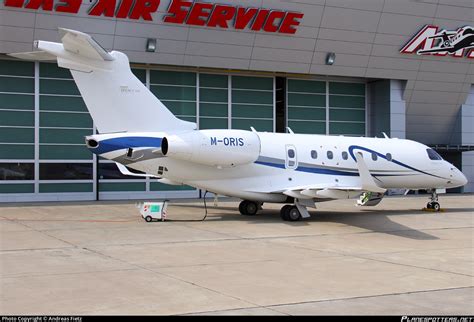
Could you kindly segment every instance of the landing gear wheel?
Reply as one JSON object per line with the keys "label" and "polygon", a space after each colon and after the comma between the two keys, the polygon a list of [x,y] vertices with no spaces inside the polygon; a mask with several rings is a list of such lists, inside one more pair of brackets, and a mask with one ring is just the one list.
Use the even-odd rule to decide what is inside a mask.
{"label": "landing gear wheel", "polygon": [[431,193],[430,202],[428,202],[427,207],[429,209],[431,209],[437,212],[438,212],[441,210],[440,205],[438,201],[438,195],[436,191],[436,189],[433,189],[429,192]]}
{"label": "landing gear wheel", "polygon": [[289,221],[297,221],[301,219],[301,215],[300,212],[296,206],[292,206],[288,209],[287,214],[287,216]]}
{"label": "landing gear wheel", "polygon": [[285,221],[289,221],[288,213],[289,209],[293,206],[289,205],[286,205],[281,208],[280,213],[281,218]]}
{"label": "landing gear wheel", "polygon": [[434,211],[439,212],[441,208],[440,209],[440,204],[437,202],[432,202],[431,205],[432,208],[430,209],[436,210]]}
{"label": "landing gear wheel", "polygon": [[259,205],[255,202],[245,200],[241,202],[239,206],[239,210],[242,215],[252,216],[256,215],[259,209]]}
{"label": "landing gear wheel", "polygon": [[148,221],[148,223],[152,221],[152,217],[151,216],[147,216],[145,219],[147,223]]}
{"label": "landing gear wheel", "polygon": [[245,215],[244,212],[244,207],[243,207],[245,203],[245,201],[241,201],[243,202],[240,202],[239,207],[239,211],[241,215]]}

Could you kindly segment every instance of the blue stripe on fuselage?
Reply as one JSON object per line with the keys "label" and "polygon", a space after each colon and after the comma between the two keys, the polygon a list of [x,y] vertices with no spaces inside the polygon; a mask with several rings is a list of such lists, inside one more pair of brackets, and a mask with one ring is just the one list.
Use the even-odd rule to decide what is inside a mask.
{"label": "blue stripe on fuselage", "polygon": [[116,138],[106,139],[99,142],[98,148],[89,148],[90,151],[96,154],[102,154],[118,150],[131,148],[144,147],[152,147],[161,148],[162,138],[144,137],[120,137]]}
{"label": "blue stripe on fuselage", "polygon": [[354,149],[361,150],[371,153],[375,153],[378,156],[388,161],[411,170],[414,171],[427,175],[439,178],[445,179],[447,179],[442,177],[428,173],[410,166],[395,159],[393,159],[390,161],[387,159],[386,155],[383,154],[373,150],[360,146],[354,145],[349,147],[349,152],[354,161],[356,161],[356,160],[354,153]]}
{"label": "blue stripe on fuselage", "polygon": [[[311,173],[324,174],[331,175],[352,176],[359,176],[359,174],[358,173],[354,173],[343,171],[328,169],[322,168],[302,167],[300,166],[294,170],[304,172]],[[269,162],[256,161],[255,163],[257,164],[278,168],[285,169],[285,165],[284,164],[280,164]]]}

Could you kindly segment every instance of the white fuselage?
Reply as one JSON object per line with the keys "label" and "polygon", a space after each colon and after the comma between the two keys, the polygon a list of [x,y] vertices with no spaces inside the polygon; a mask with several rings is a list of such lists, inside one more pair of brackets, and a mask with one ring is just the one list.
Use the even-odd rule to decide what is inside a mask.
{"label": "white fuselage", "polygon": [[[441,159],[435,160],[430,159],[427,146],[410,140],[378,138],[269,133],[229,130],[212,130],[208,131],[192,131],[188,133],[201,135],[199,140],[193,142],[199,150],[204,148],[211,162],[202,165],[202,155],[194,159],[192,154],[178,158],[162,155],[161,142],[168,133],[134,133],[91,136],[100,144],[106,145],[107,140],[119,140],[124,137],[153,138],[157,140],[154,144],[146,142],[142,147],[138,138],[134,145],[134,156],[127,159],[126,155],[130,145],[125,141],[125,146],[117,144],[108,152],[90,150],[101,156],[124,164],[128,167],[163,178],[168,182],[188,185],[220,194],[245,199],[270,202],[284,202],[288,196],[287,191],[305,188],[344,187],[360,187],[360,177],[354,154],[361,151],[372,176],[380,187],[387,189],[392,188],[417,189],[450,188],[464,185],[466,180],[463,174],[451,164]],[[255,161],[239,165],[219,165],[220,151],[224,148],[222,156],[240,147],[212,145],[212,138],[228,138],[237,137],[243,133],[247,136],[254,134],[259,140],[259,150]],[[157,174],[159,166],[168,170]],[[213,148],[217,154],[213,157]],[[305,196],[294,195],[301,198]]]}

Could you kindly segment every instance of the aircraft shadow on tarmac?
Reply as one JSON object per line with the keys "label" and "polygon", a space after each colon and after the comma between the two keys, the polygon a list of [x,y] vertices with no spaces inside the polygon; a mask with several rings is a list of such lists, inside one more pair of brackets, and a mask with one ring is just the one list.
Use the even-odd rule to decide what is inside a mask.
{"label": "aircraft shadow on tarmac", "polygon": [[[206,220],[213,221],[245,221],[251,224],[270,224],[268,223],[283,224],[295,228],[309,225],[312,222],[324,222],[341,224],[356,227],[377,233],[382,233],[411,239],[422,240],[436,240],[440,238],[424,232],[396,222],[391,220],[389,216],[406,215],[442,216],[447,213],[454,212],[473,212],[472,208],[457,208],[452,210],[446,209],[444,213],[439,213],[423,212],[419,209],[386,210],[376,209],[365,209],[361,211],[348,212],[326,211],[310,211],[311,218],[296,222],[289,222],[281,220],[278,209],[264,209],[255,216],[244,216],[240,215],[235,207],[213,206],[208,204],[208,216]],[[191,205],[175,204],[172,206],[177,206],[185,208],[191,208],[202,209],[204,215],[204,207],[199,205]]]}

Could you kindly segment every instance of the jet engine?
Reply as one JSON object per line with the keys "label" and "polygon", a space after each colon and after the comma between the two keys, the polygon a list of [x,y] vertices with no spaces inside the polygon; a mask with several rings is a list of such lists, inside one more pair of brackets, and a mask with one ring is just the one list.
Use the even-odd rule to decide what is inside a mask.
{"label": "jet engine", "polygon": [[258,135],[254,132],[239,130],[204,130],[183,133],[167,136],[162,139],[161,150],[164,155],[171,158],[212,166],[223,167],[230,167],[252,163],[258,159],[260,152],[260,140]]}

